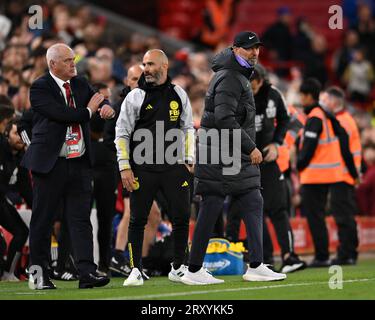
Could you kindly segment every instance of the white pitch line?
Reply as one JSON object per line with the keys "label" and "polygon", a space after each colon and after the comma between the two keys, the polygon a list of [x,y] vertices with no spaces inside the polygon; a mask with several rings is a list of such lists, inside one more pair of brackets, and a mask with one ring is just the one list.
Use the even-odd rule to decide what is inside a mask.
{"label": "white pitch line", "polygon": [[[323,281],[321,282],[295,283],[291,284],[277,285],[265,286],[240,288],[226,289],[202,290],[203,291],[178,292],[173,293],[157,294],[146,295],[136,296],[127,296],[98,299],[99,300],[137,300],[159,298],[164,298],[182,296],[198,295],[203,294],[214,293],[231,292],[246,291],[259,290],[279,288],[306,286],[320,285],[323,284],[329,285],[327,281]],[[343,280],[345,281],[335,283],[335,284],[344,283],[367,282],[370,281],[375,281],[375,278],[371,278],[369,279],[361,279]]]}
{"label": "white pitch line", "polygon": [[12,294],[19,295],[44,295],[47,293],[45,292],[16,292]]}

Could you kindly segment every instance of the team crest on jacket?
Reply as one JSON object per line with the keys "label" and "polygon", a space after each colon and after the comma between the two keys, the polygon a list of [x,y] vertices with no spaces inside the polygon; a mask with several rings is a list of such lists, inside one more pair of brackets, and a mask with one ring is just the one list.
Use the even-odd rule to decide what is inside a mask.
{"label": "team crest on jacket", "polygon": [[170,117],[170,121],[177,121],[178,118],[180,114],[179,105],[177,101],[174,100],[170,102],[170,108],[169,113]]}
{"label": "team crest on jacket", "polygon": [[268,102],[266,110],[267,118],[274,118],[276,115],[276,108],[275,103],[271,98]]}

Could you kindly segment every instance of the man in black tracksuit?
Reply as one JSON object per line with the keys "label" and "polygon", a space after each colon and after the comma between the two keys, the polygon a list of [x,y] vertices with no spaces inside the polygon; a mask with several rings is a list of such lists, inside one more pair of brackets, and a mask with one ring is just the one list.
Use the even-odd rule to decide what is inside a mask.
{"label": "man in black tracksuit", "polygon": [[[262,155],[255,144],[255,105],[249,79],[258,60],[260,43],[258,36],[254,33],[245,31],[236,35],[233,46],[224,50],[215,56],[212,68],[215,73],[211,81],[206,95],[205,108],[201,123],[201,128],[198,135],[199,143],[195,176],[197,181],[195,193],[202,196],[202,200],[193,238],[188,271],[181,279],[184,284],[193,285],[216,284],[224,281],[211,276],[202,266],[208,242],[218,217],[222,211],[224,200],[227,195],[231,195],[233,208],[242,216],[246,225],[250,255],[250,266],[242,278],[246,281],[268,281],[285,279],[286,275],[273,272],[263,262],[262,230],[263,216],[263,201],[260,191],[260,178],[259,165],[262,160]],[[233,156],[231,164],[226,158],[225,154],[228,149]],[[208,140],[207,135],[217,133],[218,139],[214,136]]]}
{"label": "man in black tracksuit", "polygon": [[[264,201],[264,214],[270,218],[276,232],[277,238],[281,248],[282,266],[280,270],[285,273],[303,269],[305,265],[294,252],[293,235],[289,220],[287,208],[287,192],[284,177],[279,168],[276,162],[278,154],[278,146],[283,144],[283,140],[288,129],[289,117],[286,105],[283,97],[280,91],[269,83],[266,69],[258,63],[255,67],[254,73],[251,78],[251,83],[254,94],[256,109],[255,125],[256,127],[256,142],[257,148],[263,152],[264,162],[260,165],[261,177],[262,194]],[[269,231],[265,219],[263,225],[263,246],[264,260],[266,263],[273,264],[273,246]],[[232,220],[238,221],[235,225],[239,226],[240,217],[233,217],[233,211],[229,210],[227,237],[234,237],[232,229]],[[238,226],[234,231],[238,234]]]}
{"label": "man in black tracksuit", "polygon": [[[183,264],[187,247],[189,226],[190,208],[190,186],[188,182],[190,174],[189,169],[194,159],[194,132],[191,107],[187,94],[181,87],[172,84],[167,74],[168,68],[168,59],[162,50],[150,50],[144,55],[143,62],[145,68],[136,88],[129,93],[122,104],[121,111],[116,126],[116,146],[120,172],[123,185],[130,193],[130,208],[131,212],[129,228],[128,243],[132,271],[124,283],[125,286],[143,285],[141,256],[144,232],[151,206],[157,192],[161,189],[168,203],[168,209],[172,216],[174,248],[174,259],[169,277],[170,281],[178,281],[185,268]],[[180,137],[167,139],[173,128],[175,133],[184,133],[184,138]],[[177,143],[181,147],[177,154],[170,152]]]}
{"label": "man in black tracksuit", "polygon": [[[107,274],[109,270],[111,255],[112,222],[115,212],[116,196],[116,192],[118,180],[118,168],[115,153],[109,149],[107,145],[104,141],[104,129],[107,122],[95,113],[90,120],[90,135],[92,144],[93,164],[93,193],[92,206],[94,201],[96,206],[98,225],[98,230],[97,237],[99,249],[99,254],[98,271]],[[109,100],[111,93],[107,85],[103,83],[95,83],[93,86],[94,90],[104,95],[105,99]]]}

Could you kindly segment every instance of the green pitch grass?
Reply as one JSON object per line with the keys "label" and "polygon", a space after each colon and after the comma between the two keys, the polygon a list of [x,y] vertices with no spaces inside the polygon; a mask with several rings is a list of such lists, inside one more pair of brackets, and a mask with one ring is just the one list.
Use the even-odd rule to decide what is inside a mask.
{"label": "green pitch grass", "polygon": [[357,266],[346,266],[342,268],[343,280],[341,289],[330,289],[329,284],[330,278],[337,275],[337,271],[330,273],[328,268],[316,269],[309,269],[289,274],[286,280],[278,282],[244,282],[241,276],[227,276],[219,277],[225,280],[223,284],[207,286],[190,286],[172,283],[165,277],[155,277],[145,282],[144,286],[138,287],[122,287],[123,278],[112,278],[110,284],[103,288],[81,290],[77,289],[78,282],[54,281],[59,289],[44,291],[33,291],[29,289],[27,282],[12,283],[8,282],[0,282],[0,300],[79,300],[90,299],[121,300],[142,299],[153,300],[237,300],[272,299],[280,300],[301,299],[312,299],[316,300],[333,299],[352,299],[371,300],[375,299],[375,259],[361,260]]}

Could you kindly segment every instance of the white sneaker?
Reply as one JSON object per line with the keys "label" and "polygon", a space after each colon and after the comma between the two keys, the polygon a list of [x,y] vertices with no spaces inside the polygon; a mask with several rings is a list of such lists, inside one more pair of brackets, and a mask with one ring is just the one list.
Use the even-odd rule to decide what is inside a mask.
{"label": "white sneaker", "polygon": [[177,270],[174,269],[173,264],[172,262],[171,265],[171,270],[168,275],[168,279],[171,281],[176,282],[181,282],[181,277],[183,277],[188,270],[188,268],[187,266],[182,264]]}
{"label": "white sneaker", "polygon": [[193,273],[187,270],[185,274],[180,279],[182,283],[189,285],[202,285],[219,284],[224,282],[224,280],[219,279],[215,278],[212,274],[202,267],[199,271]]}
{"label": "white sneaker", "polygon": [[140,286],[144,284],[143,278],[141,273],[138,268],[133,268],[128,278],[124,281],[123,286]]}
{"label": "white sneaker", "polygon": [[256,268],[251,268],[248,266],[247,272],[243,275],[243,279],[246,281],[274,281],[283,280],[287,277],[286,274],[281,273],[277,273],[268,268],[267,265],[263,264],[260,265]]}
{"label": "white sneaker", "polygon": [[4,271],[2,278],[1,276],[1,281],[17,282],[21,281],[12,273],[11,273]]}

